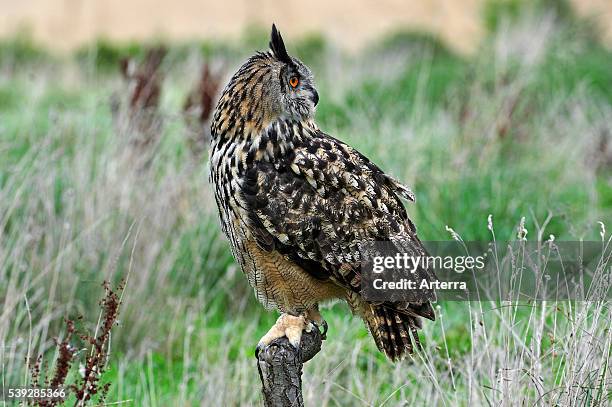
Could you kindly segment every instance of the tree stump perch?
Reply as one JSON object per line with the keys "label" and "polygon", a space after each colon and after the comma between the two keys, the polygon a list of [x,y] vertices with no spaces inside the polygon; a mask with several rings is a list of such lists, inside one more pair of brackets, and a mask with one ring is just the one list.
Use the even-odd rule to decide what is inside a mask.
{"label": "tree stump perch", "polygon": [[257,355],[259,376],[262,383],[262,390],[265,407],[275,407],[279,406],[286,407],[304,407],[302,392],[302,370],[303,364],[311,359],[320,351],[322,343],[322,335],[318,329],[314,329],[310,332],[303,332],[301,340],[300,349],[296,350],[285,337],[274,340],[271,344]]}

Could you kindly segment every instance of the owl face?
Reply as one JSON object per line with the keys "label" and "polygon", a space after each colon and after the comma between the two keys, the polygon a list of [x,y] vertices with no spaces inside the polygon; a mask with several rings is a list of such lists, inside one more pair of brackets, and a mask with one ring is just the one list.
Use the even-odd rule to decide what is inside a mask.
{"label": "owl face", "polygon": [[315,108],[319,99],[318,93],[315,88],[313,76],[309,69],[297,59],[293,58],[293,63],[285,65],[281,67],[279,76],[281,96],[280,100],[282,113],[286,116],[298,120],[308,119],[314,117]]}
{"label": "owl face", "polygon": [[315,88],[314,79],[312,73],[309,68],[296,58],[290,57],[287,52],[282,37],[273,24],[270,43],[270,48],[275,61],[274,71],[278,71],[278,75],[272,75],[271,81],[279,80],[277,84],[273,83],[269,85],[277,92],[278,109],[283,116],[297,120],[304,120],[311,119],[314,115],[319,96]]}

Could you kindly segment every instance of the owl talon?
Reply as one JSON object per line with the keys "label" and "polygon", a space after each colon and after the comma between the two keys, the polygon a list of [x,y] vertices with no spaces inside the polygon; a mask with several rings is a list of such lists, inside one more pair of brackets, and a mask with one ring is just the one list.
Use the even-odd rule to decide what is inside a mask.
{"label": "owl talon", "polygon": [[313,321],[312,323],[316,328],[319,332],[322,340],[326,340],[326,334],[328,330],[328,325],[326,321],[324,320],[319,321],[321,322],[315,322]]}
{"label": "owl talon", "polygon": [[[326,321],[322,317],[319,311],[318,306],[316,306],[307,311],[307,318],[316,326],[319,331],[321,335],[321,339],[324,340],[326,339],[326,335],[328,331],[328,325]],[[320,327],[323,327],[323,330],[321,331]]]}
{"label": "owl talon", "polygon": [[255,356],[258,360],[260,354],[262,350],[265,350],[266,346],[260,342],[260,343],[257,344],[255,351]]}
{"label": "owl talon", "polygon": [[305,330],[309,333],[312,328],[312,324],[307,322],[303,315],[295,316],[288,314],[282,314],[278,319],[273,327],[262,337],[257,346],[255,352],[256,357],[258,357],[260,352],[266,348],[273,341],[278,338],[287,337],[288,341],[299,352],[302,332]]}
{"label": "owl talon", "polygon": [[[320,325],[322,326],[323,330],[321,333],[321,339],[323,340],[327,339],[326,336],[326,335],[328,331],[328,323],[324,320],[323,319]],[[321,331],[320,329],[319,331]]]}

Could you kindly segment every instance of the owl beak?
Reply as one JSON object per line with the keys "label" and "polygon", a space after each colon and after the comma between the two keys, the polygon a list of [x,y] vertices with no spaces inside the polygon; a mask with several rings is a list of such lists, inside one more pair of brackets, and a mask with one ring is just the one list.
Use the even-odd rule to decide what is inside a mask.
{"label": "owl beak", "polygon": [[319,100],[319,96],[317,91],[313,89],[311,99],[312,103],[313,101],[314,106],[317,106]]}

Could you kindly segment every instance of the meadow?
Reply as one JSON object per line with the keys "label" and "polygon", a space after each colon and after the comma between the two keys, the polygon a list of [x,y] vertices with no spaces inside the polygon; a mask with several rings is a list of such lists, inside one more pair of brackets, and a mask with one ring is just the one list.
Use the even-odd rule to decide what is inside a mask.
{"label": "meadow", "polygon": [[[121,56],[142,57],[148,45],[96,43],[72,55],[58,56],[39,49],[24,36],[0,44],[0,386],[25,385],[32,381],[25,362],[42,354],[41,371],[52,372],[58,351],[54,338],[66,336],[65,318],[74,319],[79,328],[94,333],[99,323],[103,280],[115,286],[124,280],[119,317],[112,331],[102,382],[109,383],[105,404],[138,406],[259,405],[259,383],[254,356],[255,344],[277,318],[259,305],[222,237],[207,172],[207,153],[192,152],[182,109],[185,96],[197,81],[203,60],[224,74],[223,83],[248,55],[267,47],[267,29],[251,28],[240,42],[171,44],[161,67],[164,74],[159,110],[159,139],[145,150],[133,147],[124,117],[126,86],[118,67]],[[526,230],[528,240],[592,240],[609,246],[612,215],[612,51],[601,43],[593,23],[576,18],[568,9],[510,9],[491,9],[485,15],[489,34],[474,56],[458,55],[430,35],[399,30],[355,54],[347,54],[317,35],[285,40],[291,53],[301,58],[315,73],[320,99],[316,117],[321,129],[354,146],[414,190],[417,202],[406,205],[422,240],[511,241]],[[304,396],[307,405],[514,405],[605,406],[612,402],[610,301],[488,302],[437,303],[437,322],[426,322],[421,335],[425,350],[395,365],[378,352],[360,319],[353,318],[345,304],[332,304],[321,311],[329,324],[328,339],[315,359],[304,366]],[[89,352],[87,342],[73,338],[80,359]],[[79,377],[79,362],[74,362],[69,378]],[[599,271],[610,274],[609,264]],[[146,153],[146,166],[138,160]]]}

